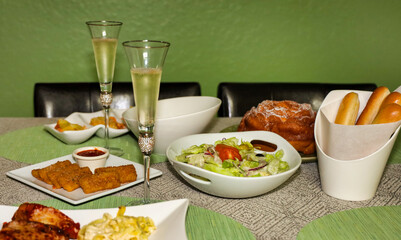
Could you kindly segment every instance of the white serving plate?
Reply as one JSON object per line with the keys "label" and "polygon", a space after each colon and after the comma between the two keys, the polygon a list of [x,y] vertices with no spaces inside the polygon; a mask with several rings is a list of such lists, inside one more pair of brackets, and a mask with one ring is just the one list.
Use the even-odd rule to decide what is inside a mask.
{"label": "white serving plate", "polygon": [[[188,199],[178,199],[180,200],[175,200],[151,204],[136,206],[130,206],[126,207],[125,215],[130,216],[144,216],[152,218],[157,228],[148,239],[151,240],[186,240],[187,238],[185,228],[185,222],[186,214],[189,202]],[[118,212],[118,208],[107,208],[105,209],[68,210],[60,210],[65,214],[75,221],[80,223],[81,228],[92,221],[101,218],[104,213],[110,213],[114,218]],[[0,222],[9,222],[18,207],[10,206],[0,205]]]}
{"label": "white serving plate", "polygon": [[[44,125],[44,129],[60,140],[67,144],[78,144],[83,142],[87,140],[95,134],[99,137],[103,138],[105,133],[105,129],[104,125],[98,125],[94,126],[90,125],[91,118],[104,116],[103,111],[97,111],[99,112],[87,113],[83,113],[77,112],[73,113],[64,119],[71,123],[78,124],[82,126],[86,126],[87,129],[83,130],[73,131],[67,131],[61,132],[55,129],[57,123],[49,124]],[[130,131],[127,128],[123,129],[117,129],[109,128],[109,137],[112,138],[120,136]],[[126,111],[126,109],[110,109],[110,116],[115,117],[118,122],[123,123],[122,117],[122,113]]]}
{"label": "white serving plate", "polygon": [[[32,176],[31,171],[34,169],[43,168],[59,161],[68,160],[75,163],[71,154],[62,157],[56,158],[51,160],[36,164],[21,168],[7,172],[6,175],[25,184],[58,198],[75,205],[92,200],[96,198],[110,194],[135,185],[144,181],[143,170],[143,165],[134,162],[112,155],[111,154],[106,162],[106,166],[119,166],[123,165],[132,164],[135,166],[137,175],[137,180],[133,182],[121,185],[121,186],[113,189],[101,191],[89,194],[85,194],[81,188],[79,188],[71,192],[69,192],[63,189],[53,189],[51,185],[39,180]],[[150,178],[154,178],[161,175],[163,173],[161,171],[151,168],[150,169]]]}
{"label": "white serving plate", "polygon": [[[222,133],[200,134],[183,137],[175,141],[168,147],[166,152],[168,159],[174,168],[188,183],[202,191],[216,196],[230,198],[244,198],[257,196],[268,192],[278,187],[294,174],[301,164],[301,155],[294,149],[290,143],[280,136],[274,133],[266,131],[249,131],[247,132],[236,132]],[[288,171],[274,175],[259,177],[236,177],[223,175],[184,163],[175,160],[176,156],[181,154],[182,150],[188,148],[193,145],[198,145],[206,143],[213,144],[215,141],[231,137],[235,137],[247,141],[256,140],[264,140],[275,144],[279,147],[276,150],[283,149],[284,153],[283,160],[288,162],[290,168]],[[203,180],[199,178],[191,176],[190,174],[198,176],[209,180]]]}

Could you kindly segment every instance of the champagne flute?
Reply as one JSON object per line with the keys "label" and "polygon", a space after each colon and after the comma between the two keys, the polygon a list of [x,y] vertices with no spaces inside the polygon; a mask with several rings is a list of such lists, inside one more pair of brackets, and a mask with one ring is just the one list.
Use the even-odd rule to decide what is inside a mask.
{"label": "champagne flute", "polygon": [[153,134],[155,121],[156,109],[158,98],[163,65],[170,45],[170,43],[162,41],[145,40],[123,41],[123,45],[129,62],[133,86],[134,95],[137,112],[138,126],[139,130],[138,143],[143,156],[144,168],[144,194],[143,203],[146,204],[150,202],[150,188],[149,179],[150,157],[155,143],[155,139]]}
{"label": "champagne flute", "polygon": [[105,148],[109,149],[110,153],[120,156],[124,153],[122,149],[109,146],[109,116],[110,106],[112,102],[112,86],[114,75],[116,53],[118,38],[118,36],[123,22],[111,21],[88,21],[86,23],[89,28],[91,34],[95,60],[96,64],[98,78],[100,86],[100,99],[104,111],[105,123]]}

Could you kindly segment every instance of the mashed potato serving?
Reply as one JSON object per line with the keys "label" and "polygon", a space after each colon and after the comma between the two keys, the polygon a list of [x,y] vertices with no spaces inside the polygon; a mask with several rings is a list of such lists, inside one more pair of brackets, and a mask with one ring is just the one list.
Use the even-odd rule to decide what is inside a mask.
{"label": "mashed potato serving", "polygon": [[125,210],[125,206],[120,207],[116,217],[114,219],[109,213],[105,213],[101,219],[97,219],[86,225],[82,227],[78,234],[78,240],[95,240],[99,239],[106,240],[127,240],[131,239],[142,240],[147,240],[151,233],[155,231],[156,227],[152,219],[148,217],[142,217],[124,216]]}

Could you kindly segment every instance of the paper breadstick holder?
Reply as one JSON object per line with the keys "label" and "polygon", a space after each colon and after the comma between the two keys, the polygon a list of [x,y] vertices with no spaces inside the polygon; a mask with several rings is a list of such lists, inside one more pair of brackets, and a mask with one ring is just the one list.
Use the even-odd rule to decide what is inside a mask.
{"label": "paper breadstick holder", "polygon": [[[324,100],[317,114],[314,131],[315,137],[319,172],[322,188],[325,193],[335,198],[352,201],[361,201],[370,199],[374,197],[382,176],[388,159],[401,127],[401,121],[385,124],[377,124],[353,126],[334,124],[334,120],[336,116],[339,106],[344,96],[351,91],[358,93],[360,104],[359,116],[366,104],[372,92],[366,91],[344,90],[336,90],[330,92]],[[401,92],[401,86],[396,91]]]}

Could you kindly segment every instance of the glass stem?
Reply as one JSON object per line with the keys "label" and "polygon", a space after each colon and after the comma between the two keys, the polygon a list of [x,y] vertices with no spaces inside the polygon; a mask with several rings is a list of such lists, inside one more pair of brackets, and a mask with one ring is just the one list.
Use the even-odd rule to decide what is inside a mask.
{"label": "glass stem", "polygon": [[150,179],[149,175],[150,167],[150,154],[143,154],[144,168],[144,197],[143,202],[144,200],[144,204],[146,204],[150,203]]}
{"label": "glass stem", "polygon": [[138,140],[138,144],[140,148],[143,155],[144,171],[144,204],[146,204],[150,203],[150,168],[151,154],[153,150],[155,139],[153,133],[154,132],[140,132],[140,134]]}
{"label": "glass stem", "polygon": [[104,105],[103,109],[104,108],[105,124],[105,138],[104,136],[105,142],[105,148],[108,149],[109,149],[109,110],[110,110],[109,106],[105,107]]}
{"label": "glass stem", "polygon": [[110,106],[112,102],[113,96],[112,98],[112,93],[107,91],[101,91],[100,95],[100,99],[104,110],[105,124],[105,137],[104,135],[105,143],[105,148],[108,149],[109,149],[109,114]]}

